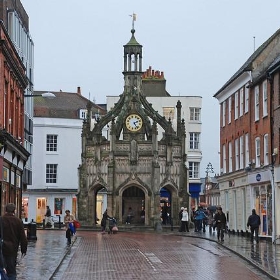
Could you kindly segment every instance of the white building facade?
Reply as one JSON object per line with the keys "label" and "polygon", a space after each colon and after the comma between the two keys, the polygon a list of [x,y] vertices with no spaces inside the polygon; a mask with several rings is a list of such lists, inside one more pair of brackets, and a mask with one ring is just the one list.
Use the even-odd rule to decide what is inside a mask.
{"label": "white building facade", "polygon": [[78,188],[78,168],[81,162],[81,136],[83,121],[86,116],[87,112],[86,106],[89,101],[81,95],[78,87],[78,93],[53,92],[57,97],[52,100],[45,100],[41,104],[42,97],[36,97],[34,110],[33,153],[33,184],[28,186],[28,190],[23,194],[24,208],[26,215],[24,222],[28,222],[33,221],[37,223],[42,223],[45,218],[46,206],[50,207],[54,221],[63,220],[65,214],[65,210],[69,210],[75,216],[77,216],[77,200],[76,196]]}

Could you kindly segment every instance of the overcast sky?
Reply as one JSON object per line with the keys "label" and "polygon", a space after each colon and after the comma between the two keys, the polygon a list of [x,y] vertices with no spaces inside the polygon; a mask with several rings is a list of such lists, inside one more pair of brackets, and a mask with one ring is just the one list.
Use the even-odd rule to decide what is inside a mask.
{"label": "overcast sky", "polygon": [[219,103],[213,96],[242,65],[252,53],[280,27],[280,0],[175,0],[169,1],[155,0],[151,1],[121,0],[105,0],[101,1],[91,0],[20,0],[29,16],[30,32],[35,45],[35,90],[57,91],[59,90],[75,92],[79,85],[84,96],[98,103],[106,103],[106,95],[120,95],[123,90],[123,45],[129,41],[131,34],[132,20],[130,16],[133,12],[138,16],[135,25],[135,36],[138,42],[143,45],[143,71],[150,66],[155,70],[163,71],[167,82],[166,90],[172,95],[194,95],[203,97],[202,118],[202,146],[203,158],[200,176],[204,177],[207,164],[212,163],[215,173],[219,173]]}

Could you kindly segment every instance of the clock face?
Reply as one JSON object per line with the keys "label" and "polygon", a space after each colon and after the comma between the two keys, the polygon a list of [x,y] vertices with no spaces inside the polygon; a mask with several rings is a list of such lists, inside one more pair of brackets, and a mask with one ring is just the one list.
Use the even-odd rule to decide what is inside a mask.
{"label": "clock face", "polygon": [[142,119],[139,115],[135,114],[133,114],[129,115],[126,119],[126,126],[128,130],[133,131],[139,131],[141,129],[142,125],[143,124]]}

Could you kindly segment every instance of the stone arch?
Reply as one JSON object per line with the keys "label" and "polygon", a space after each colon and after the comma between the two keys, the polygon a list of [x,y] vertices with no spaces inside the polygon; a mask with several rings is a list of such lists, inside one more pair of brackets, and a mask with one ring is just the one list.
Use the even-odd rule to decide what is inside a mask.
{"label": "stone arch", "polygon": [[[145,186],[136,181],[131,181],[124,184],[117,189],[118,196],[119,214],[119,220],[121,223],[125,223],[126,219],[127,212],[129,207],[132,207],[132,211],[134,212],[133,224],[148,224],[149,220],[148,218],[150,214],[148,210],[150,203],[151,191]],[[145,216],[144,221],[141,221],[141,217],[140,213],[143,206],[145,209]]]}
{"label": "stone arch", "polygon": [[93,185],[89,188],[88,197],[88,217],[90,221],[90,224],[93,224],[94,228],[97,224],[100,224],[102,217],[103,213],[107,207],[107,187],[102,184],[98,183],[98,184]]}
{"label": "stone arch", "polygon": [[[180,205],[180,199],[178,195],[178,190],[176,186],[171,183],[167,182],[167,183],[160,186],[160,188],[159,192],[161,192],[164,188],[170,195],[168,203],[171,204],[167,207],[171,207],[168,210],[169,216],[167,222],[167,224],[170,224],[174,225],[178,223],[178,216]],[[164,205],[163,200],[165,199],[161,199],[161,207],[165,206]]]}

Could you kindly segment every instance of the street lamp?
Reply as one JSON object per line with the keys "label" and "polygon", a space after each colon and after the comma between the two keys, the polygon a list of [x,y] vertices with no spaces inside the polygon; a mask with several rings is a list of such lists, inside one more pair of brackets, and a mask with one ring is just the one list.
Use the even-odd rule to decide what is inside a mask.
{"label": "street lamp", "polygon": [[208,197],[210,188],[211,188],[211,178],[209,174],[210,173],[214,173],[213,167],[211,163],[209,162],[206,168],[206,172],[205,185],[205,191],[206,197],[205,202],[210,205],[210,198]]}
{"label": "street lamp", "polygon": [[37,94],[24,95],[24,97],[38,97],[38,96],[49,99],[52,99],[56,97],[55,94],[54,94],[50,92],[45,92],[47,93]]}

